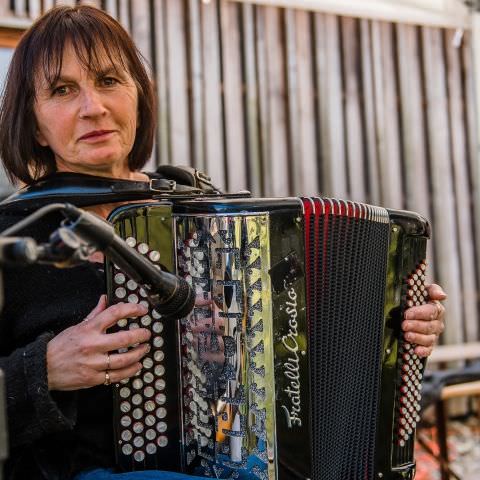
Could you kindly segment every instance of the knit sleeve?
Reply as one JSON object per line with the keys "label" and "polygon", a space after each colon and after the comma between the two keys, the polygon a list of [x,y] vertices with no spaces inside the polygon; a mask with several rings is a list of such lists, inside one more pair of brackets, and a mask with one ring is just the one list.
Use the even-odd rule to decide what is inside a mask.
{"label": "knit sleeve", "polygon": [[24,444],[29,444],[46,434],[72,429],[76,419],[76,392],[55,392],[54,397],[48,388],[46,360],[47,343],[53,338],[53,333],[44,333],[33,342],[16,350],[7,357],[0,358],[0,368],[4,369],[6,388],[7,418],[9,429],[9,443],[12,448]]}

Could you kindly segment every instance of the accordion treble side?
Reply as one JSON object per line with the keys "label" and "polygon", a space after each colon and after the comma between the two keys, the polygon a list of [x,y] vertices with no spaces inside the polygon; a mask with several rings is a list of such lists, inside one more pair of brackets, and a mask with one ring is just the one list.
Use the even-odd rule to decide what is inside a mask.
{"label": "accordion treble side", "polygon": [[[117,328],[152,328],[152,348],[139,374],[114,386],[114,428],[118,466],[123,470],[170,469],[213,478],[295,478],[364,480],[414,478],[413,444],[419,406],[423,362],[412,352],[414,347],[403,340],[400,325],[405,307],[425,302],[425,252],[429,229],[427,221],[412,212],[391,211],[358,203],[319,198],[245,199],[223,197],[212,199],[163,200],[155,203],[123,206],[113,212],[110,219],[128,244],[162,268],[184,277],[196,291],[196,307],[187,318],[166,322],[152,308],[143,318],[121,320]],[[107,262],[107,282],[110,301],[147,302],[144,287],[137,285],[114,265]]]}

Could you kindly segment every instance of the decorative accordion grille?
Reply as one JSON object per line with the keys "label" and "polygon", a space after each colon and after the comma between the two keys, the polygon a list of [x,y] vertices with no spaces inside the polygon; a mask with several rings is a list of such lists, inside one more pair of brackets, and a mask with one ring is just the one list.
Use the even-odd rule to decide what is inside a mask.
{"label": "decorative accordion grille", "polygon": [[351,208],[352,216],[347,216],[347,212],[333,212],[333,203],[327,207],[314,199],[315,213],[306,217],[309,224],[306,241],[307,247],[306,256],[308,311],[310,335],[312,416],[313,478],[324,480],[359,480],[372,479],[374,474],[374,460],[381,362],[382,331],[384,314],[384,297],[389,231],[387,220],[381,215],[376,220],[353,217],[359,212]]}

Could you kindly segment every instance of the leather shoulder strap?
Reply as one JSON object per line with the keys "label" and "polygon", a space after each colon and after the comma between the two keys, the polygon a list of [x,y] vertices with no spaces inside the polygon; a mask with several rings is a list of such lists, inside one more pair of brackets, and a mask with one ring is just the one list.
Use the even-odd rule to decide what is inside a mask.
{"label": "leather shoulder strap", "polygon": [[179,185],[173,180],[166,179],[154,174],[150,175],[150,182],[119,180],[74,173],[56,173],[41,180],[16,192],[0,203],[0,210],[16,210],[25,212],[34,210],[53,202],[68,202],[80,207],[116,202],[137,200],[152,199],[163,194],[173,194],[178,193],[185,194],[194,194],[192,187]]}

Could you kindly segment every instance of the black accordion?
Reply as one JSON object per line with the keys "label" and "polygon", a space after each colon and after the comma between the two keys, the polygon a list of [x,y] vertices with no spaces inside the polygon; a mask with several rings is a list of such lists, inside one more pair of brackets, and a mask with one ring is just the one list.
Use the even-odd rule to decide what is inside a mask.
{"label": "black accordion", "polygon": [[[163,269],[185,278],[196,292],[196,306],[187,318],[166,321],[150,306],[146,316],[118,321],[117,329],[151,328],[151,348],[138,375],[114,385],[114,425],[117,462],[121,470],[161,469],[223,479],[295,479],[340,480],[413,479],[415,468],[414,453],[415,429],[419,419],[421,384],[424,363],[402,336],[401,323],[405,307],[426,303],[425,274],[429,223],[416,213],[390,210],[357,203],[324,198],[257,199],[228,196],[193,198],[165,198],[156,202],[126,205],[113,211],[109,219],[128,244]],[[111,262],[106,262],[107,285],[110,302],[146,302],[146,291]]]}

